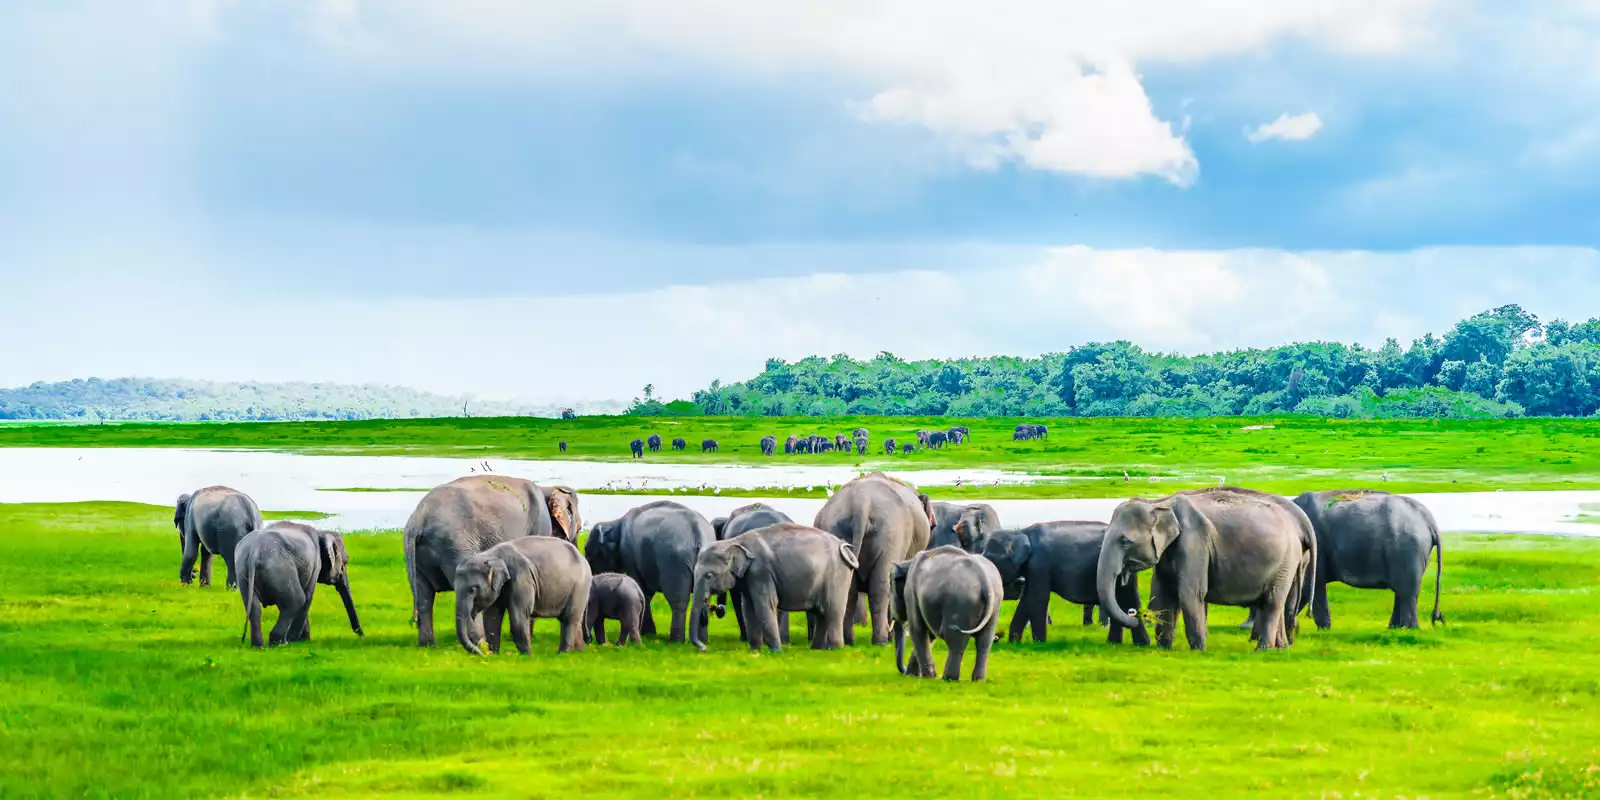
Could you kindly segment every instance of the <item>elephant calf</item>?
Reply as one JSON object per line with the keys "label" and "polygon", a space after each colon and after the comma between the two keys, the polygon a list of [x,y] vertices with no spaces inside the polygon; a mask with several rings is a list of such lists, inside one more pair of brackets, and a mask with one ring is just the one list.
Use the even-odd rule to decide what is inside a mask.
{"label": "elephant calf", "polygon": [[[968,640],[975,636],[976,657],[971,680],[986,680],[988,660],[1004,594],[1000,573],[990,561],[950,545],[924,551],[893,566],[892,612],[895,618],[895,644],[897,669],[903,674],[933,678],[932,638],[945,640],[948,650],[943,678],[952,681],[960,680],[961,665]],[[909,668],[904,659],[906,628],[910,629],[914,651]]]}
{"label": "elephant calf", "polygon": [[643,592],[635,580],[621,573],[602,573],[592,577],[585,619],[586,637],[602,645],[606,644],[605,620],[616,619],[620,627],[617,644],[641,643],[641,624],[646,602]]}
{"label": "elephant calf", "polygon": [[[1084,605],[1084,625],[1093,624],[1092,609],[1098,604],[1097,567],[1107,528],[1106,523],[1064,521],[1035,524],[1017,531],[998,531],[990,534],[981,553],[996,566],[1004,586],[1022,585],[1020,598],[1009,629],[1008,641],[1020,644],[1024,628],[1031,627],[1034,642],[1047,642],[1048,608],[1052,592],[1070,602]],[[1117,605],[1124,609],[1141,607],[1137,581],[1125,580],[1117,584],[1114,593]],[[1124,626],[1111,621],[1107,641],[1122,643]],[[1133,642],[1141,646],[1150,644],[1148,632],[1142,627],[1132,629]]]}
{"label": "elephant calf", "polygon": [[[532,623],[536,617],[560,619],[561,637],[558,653],[584,649],[583,626],[591,592],[592,575],[588,564],[573,544],[555,537],[527,537],[505,542],[464,559],[457,568],[454,586],[457,597],[456,627],[460,643],[470,654],[483,655],[479,642],[485,642],[490,651],[498,654],[504,617],[509,613],[511,638],[522,655],[530,655]],[[480,615],[487,617],[480,627],[478,621]]]}
{"label": "elephant calf", "polygon": [[831,534],[808,526],[786,523],[753,530],[709,546],[698,555],[694,572],[694,606],[691,616],[692,642],[704,651],[710,595],[738,588],[748,625],[748,643],[754,651],[764,644],[773,652],[780,652],[779,611],[805,611],[812,624],[811,649],[834,649],[844,646],[844,624],[858,561],[855,547]]}
{"label": "elephant calf", "polygon": [[352,629],[358,636],[363,635],[348,583],[348,554],[340,534],[297,523],[280,521],[247,534],[236,546],[238,586],[245,609],[247,629],[252,647],[262,648],[261,614],[264,606],[277,606],[280,615],[270,634],[269,641],[274,645],[310,639],[308,616],[317,583],[333,585],[340,594]]}

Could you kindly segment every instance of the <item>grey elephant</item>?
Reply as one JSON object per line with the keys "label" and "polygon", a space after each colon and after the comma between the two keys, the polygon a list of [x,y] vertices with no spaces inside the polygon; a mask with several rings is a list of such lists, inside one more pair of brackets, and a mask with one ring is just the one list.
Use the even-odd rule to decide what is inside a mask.
{"label": "grey elephant", "polygon": [[797,448],[799,439],[792,435],[786,438],[784,446],[784,451],[786,455],[791,455],[797,452]]}
{"label": "grey elephant", "polygon": [[635,438],[630,443],[630,450],[634,458],[643,458],[644,450],[644,443],[642,440]]}
{"label": "grey elephant", "polygon": [[583,526],[579,510],[579,500],[576,490],[567,486],[539,486],[542,491],[550,514],[551,534],[576,544],[577,538]]}
{"label": "grey elephant", "polygon": [[865,427],[857,427],[851,431],[851,438],[853,439],[870,438],[870,432]]}
{"label": "grey elephant", "polygon": [[493,475],[472,475],[438,486],[423,497],[405,525],[403,543],[419,646],[435,645],[433,609],[436,593],[454,591],[456,570],[463,559],[506,541],[530,536],[559,538],[570,543],[578,528],[574,493],[569,528],[558,529],[566,514],[565,493],[559,489],[549,492],[525,479]]}
{"label": "grey elephant", "polygon": [[761,438],[760,443],[760,449],[763,455],[769,457],[774,455],[776,448],[776,441],[775,437],[769,435]]}
{"label": "grey elephant", "polygon": [[986,504],[961,505],[947,502],[934,502],[932,506],[934,521],[929,547],[955,546],[972,553],[982,552],[985,539],[990,533],[1000,530],[1002,526],[998,514],[993,507]]}
{"label": "grey elephant", "polygon": [[263,647],[261,618],[264,605],[279,608],[279,616],[270,633],[269,642],[274,645],[310,640],[309,613],[317,583],[334,586],[343,602],[352,630],[360,637],[363,632],[351,594],[348,578],[348,553],[340,534],[293,522],[279,521],[247,534],[237,545],[238,585],[246,616],[246,629],[252,647]]}
{"label": "grey elephant", "polygon": [[[533,619],[554,618],[560,621],[559,653],[585,649],[584,622],[590,598],[592,577],[589,565],[571,542],[553,537],[525,537],[498,544],[464,559],[456,569],[455,579],[457,635],[462,647],[474,655],[483,655],[480,642],[486,643],[490,652],[499,653],[502,626],[508,616],[511,637],[520,654],[530,655]],[[475,622],[483,619],[481,629]]]}
{"label": "grey elephant", "polygon": [[[949,649],[942,678],[958,682],[968,639],[976,645],[972,681],[985,681],[991,647],[994,641],[1004,593],[1000,573],[988,559],[948,546],[925,551],[892,566],[894,633],[897,668],[902,674],[933,678],[932,639],[942,639]],[[914,652],[908,667],[905,657],[905,641],[908,628]]]}
{"label": "grey elephant", "polygon": [[565,454],[567,451],[568,446],[566,440],[562,440],[558,442],[559,452]]}
{"label": "grey elephant", "polygon": [[[855,621],[860,592],[866,592],[869,605],[873,644],[887,644],[889,640],[890,573],[894,563],[907,559],[928,546],[933,520],[933,512],[927,495],[918,493],[910,486],[881,472],[873,472],[850,481],[837,489],[815,517],[815,527],[833,534],[855,546],[861,566],[856,575],[855,590],[851,592],[847,618]],[[854,631],[852,625],[845,630],[845,644],[854,644]]]}
{"label": "grey elephant", "polygon": [[702,453],[709,452],[717,453],[719,445],[716,439],[706,439],[701,442]]}
{"label": "grey elephant", "polygon": [[970,429],[966,426],[957,425],[952,427],[949,431],[950,439],[958,444],[964,444],[970,437]]}
{"label": "grey elephant", "polygon": [[642,628],[645,635],[656,635],[656,625],[648,603],[658,593],[662,593],[673,612],[668,642],[685,642],[687,628],[686,624],[693,586],[693,567],[700,551],[716,540],[710,521],[694,511],[674,501],[656,501],[632,509],[619,519],[595,524],[590,529],[584,552],[594,572],[621,572],[633,578],[639,585],[647,600]]}
{"label": "grey elephant", "polygon": [[[1019,601],[1009,629],[1008,640],[1013,643],[1021,643],[1024,627],[1030,627],[1035,642],[1046,642],[1049,622],[1049,601],[1052,594],[1085,607],[1085,624],[1092,624],[1092,607],[1098,604],[1097,568],[1108,525],[1099,522],[1061,521],[1035,524],[1019,530],[995,531],[989,535],[981,551],[996,567],[1009,594],[1014,587],[1020,587]],[[1139,608],[1141,604],[1137,580],[1118,581],[1114,591],[1117,606],[1123,608]],[[1107,640],[1112,643],[1122,643],[1124,625],[1111,622]],[[1145,628],[1133,628],[1132,635],[1135,644],[1147,645],[1151,642]]]}
{"label": "grey elephant", "polygon": [[679,437],[672,440],[672,448],[676,451],[685,451],[687,447],[687,443],[685,439]]}
{"label": "grey elephant", "polygon": [[226,587],[236,587],[235,549],[239,541],[262,525],[261,513],[255,501],[242,492],[225,486],[210,486],[179,497],[173,521],[179,530],[182,548],[179,579],[185,585],[192,582],[196,559],[201,560],[200,579],[202,587],[210,584],[210,563],[213,556],[220,557],[226,566]]}
{"label": "grey elephant", "polygon": [[841,433],[834,436],[834,445],[837,450],[849,452],[853,443],[853,439]]}
{"label": "grey elephant", "polygon": [[739,536],[714,543],[699,554],[694,570],[694,645],[705,650],[710,595],[737,589],[748,624],[748,643],[754,651],[765,645],[772,653],[781,651],[780,612],[805,611],[810,623],[812,649],[833,649],[844,646],[846,613],[854,594],[851,587],[858,564],[855,547],[822,530],[792,523],[783,523],[744,532]]}
{"label": "grey elephant", "polygon": [[1388,590],[1395,593],[1389,628],[1419,628],[1418,602],[1430,555],[1435,556],[1435,595],[1431,621],[1434,625],[1445,620],[1439,610],[1440,584],[1442,580],[1442,549],[1437,523],[1426,507],[1411,498],[1370,490],[1306,492],[1293,501],[1308,516],[1316,535],[1318,559],[1314,588],[1314,618],[1319,629],[1331,627],[1331,616],[1326,597],[1327,583],[1341,582],[1356,588]]}
{"label": "grey elephant", "polygon": [[865,455],[869,446],[869,440],[865,437],[857,437],[854,441],[856,451],[858,455]]}
{"label": "grey elephant", "polygon": [[928,439],[930,432],[926,430],[920,429],[916,431],[916,442],[919,447],[927,447]]}
{"label": "grey elephant", "polygon": [[926,444],[926,446],[932,449],[942,449],[947,441],[947,434],[943,431],[935,431],[928,434]]}
{"label": "grey elephant", "polygon": [[662,446],[662,438],[656,434],[652,434],[647,437],[647,442],[650,452],[659,452]]}
{"label": "grey elephant", "polygon": [[906,442],[902,447],[902,454],[906,454],[909,455],[915,451],[915,447],[912,443]]}
{"label": "grey elephant", "polygon": [[605,628],[605,620],[616,619],[619,623],[618,645],[641,642],[641,627],[646,605],[646,598],[635,580],[621,573],[602,573],[592,576],[589,600],[585,616],[586,637],[602,645],[607,643]]}
{"label": "grey elephant", "polygon": [[1288,499],[1237,487],[1218,487],[1181,492],[1158,500],[1134,499],[1120,504],[1113,513],[1098,560],[1096,576],[1099,602],[1114,622],[1133,629],[1142,624],[1118,604],[1115,585],[1146,569],[1154,569],[1149,606],[1159,617],[1155,639],[1164,649],[1173,646],[1177,612],[1181,611],[1190,649],[1205,650],[1208,605],[1229,605],[1253,608],[1258,614],[1254,630],[1259,649],[1282,649],[1292,643],[1298,614],[1316,568],[1316,541],[1309,518]]}
{"label": "grey elephant", "polygon": [[888,438],[884,442],[886,454],[891,456],[895,454],[897,449],[897,444],[895,438]]}
{"label": "grey elephant", "polygon": [[[760,503],[754,503],[734,509],[728,517],[720,517],[711,521],[718,542],[738,537],[750,531],[778,524],[792,523],[792,519],[782,512]],[[743,592],[736,587],[729,590],[731,597],[718,596],[719,615],[724,612],[720,609],[730,600],[735,614],[741,641],[748,641],[748,622],[743,606]],[[781,643],[785,645],[790,644],[788,611],[780,611],[778,623]]]}

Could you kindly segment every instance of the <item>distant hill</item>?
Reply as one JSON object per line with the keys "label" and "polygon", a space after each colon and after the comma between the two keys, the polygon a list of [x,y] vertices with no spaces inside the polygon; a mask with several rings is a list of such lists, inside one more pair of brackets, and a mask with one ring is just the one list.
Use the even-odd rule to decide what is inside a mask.
{"label": "distant hill", "polygon": [[[523,404],[445,396],[397,386],[324,383],[245,383],[139,378],[89,378],[0,390],[0,420],[158,420],[181,421],[228,420],[350,420],[383,418],[521,416],[559,417],[565,406],[550,404]],[[601,401],[570,406],[578,414],[619,413],[627,403]]]}

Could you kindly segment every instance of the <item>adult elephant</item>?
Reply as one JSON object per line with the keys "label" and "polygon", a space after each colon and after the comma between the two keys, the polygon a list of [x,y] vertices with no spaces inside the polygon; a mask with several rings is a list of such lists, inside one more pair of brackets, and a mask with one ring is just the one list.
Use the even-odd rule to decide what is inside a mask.
{"label": "adult elephant", "polygon": [[[405,525],[403,543],[419,646],[434,646],[435,640],[433,611],[436,593],[454,592],[457,567],[465,559],[500,543],[528,536],[556,536],[570,542],[577,537],[576,495],[564,487],[548,491],[525,479],[494,475],[472,475],[438,486],[423,497]],[[552,519],[559,519],[565,529],[556,528]]]}
{"label": "adult elephant", "polygon": [[851,439],[870,438],[870,432],[865,427],[857,427],[851,433]]}
{"label": "adult elephant", "polygon": [[236,546],[245,536],[262,526],[262,517],[256,502],[243,492],[224,486],[209,486],[181,496],[176,504],[174,523],[179,530],[182,553],[179,579],[185,585],[192,583],[196,559],[201,560],[200,581],[202,586],[209,586],[211,581],[211,560],[213,556],[221,557],[226,567],[226,586],[231,589],[237,585],[235,562]]}
{"label": "adult elephant", "polygon": [[934,523],[931,534],[930,547],[955,546],[972,553],[981,553],[986,539],[990,533],[1000,530],[1002,526],[998,514],[993,507],[986,504],[961,505],[947,502],[934,502],[932,506]]}
{"label": "adult elephant", "polygon": [[897,444],[895,438],[889,438],[884,441],[886,455],[891,455],[891,456],[895,454],[897,449]]}
{"label": "adult elephant", "polygon": [[717,453],[719,445],[716,439],[706,439],[701,442],[702,453],[709,452]]}
{"label": "adult elephant", "polygon": [[1205,650],[1207,605],[1229,605],[1253,608],[1257,613],[1255,633],[1259,649],[1281,649],[1291,644],[1301,602],[1316,568],[1316,539],[1309,518],[1288,499],[1233,486],[1181,492],[1158,500],[1135,499],[1123,502],[1114,512],[1098,559],[1096,577],[1099,601],[1113,621],[1131,629],[1142,623],[1118,605],[1116,583],[1134,579],[1136,572],[1153,569],[1150,608],[1158,614],[1157,641],[1164,648],[1171,648],[1176,630],[1176,613],[1181,611],[1190,649]]}
{"label": "adult elephant", "polygon": [[770,457],[774,455],[776,448],[776,441],[775,437],[769,435],[761,438],[760,443],[760,449],[764,456]]}
{"label": "adult elephant", "polygon": [[589,532],[584,552],[594,574],[619,571],[638,582],[647,602],[643,623],[643,634],[655,635],[656,626],[648,604],[658,592],[663,594],[672,611],[669,642],[683,642],[686,638],[686,623],[693,587],[693,567],[700,551],[715,541],[715,532],[710,522],[693,510],[673,501],[656,501],[630,510],[619,519],[595,524]]}
{"label": "adult elephant", "polygon": [[798,438],[792,435],[791,435],[785,439],[784,449],[785,455],[793,455],[797,450]]}
{"label": "adult elephant", "polygon": [[643,458],[644,448],[644,441],[639,439],[635,439],[630,442],[630,448],[633,458]]}
{"label": "adult elephant", "polygon": [[946,432],[942,431],[935,431],[928,434],[926,444],[926,446],[935,449],[942,449],[946,443],[948,439]]}
{"label": "adult elephant", "polygon": [[656,434],[651,434],[646,441],[651,452],[659,452],[662,446],[662,438]]}
{"label": "adult elephant", "polygon": [[1435,597],[1431,621],[1434,625],[1444,620],[1439,609],[1440,584],[1442,580],[1442,548],[1436,521],[1426,507],[1410,498],[1372,490],[1340,491],[1306,492],[1293,501],[1308,516],[1316,535],[1318,562],[1315,575],[1313,616],[1319,629],[1331,627],[1331,614],[1327,604],[1326,591],[1328,582],[1341,582],[1357,588],[1393,591],[1394,599],[1389,628],[1419,628],[1418,602],[1430,555],[1435,555]]}
{"label": "adult elephant", "polygon": [[[712,522],[716,540],[723,541],[739,537],[747,532],[774,525],[792,523],[792,519],[781,511],[760,503],[753,503],[735,509],[729,516],[716,518]],[[748,640],[748,622],[742,606],[743,598],[741,589],[735,588],[730,590],[731,598],[718,596],[719,609],[726,606],[727,601],[731,599],[742,642]],[[789,644],[789,619],[787,611],[780,611],[778,625],[782,644]]]}
{"label": "adult elephant", "polygon": [[869,446],[869,440],[864,436],[862,437],[857,437],[854,441],[856,448],[857,455],[865,455]]}
{"label": "adult elephant", "polygon": [[958,426],[951,427],[949,432],[951,440],[959,444],[965,443],[970,436],[970,429],[966,426]]}
{"label": "adult elephant", "polygon": [[[815,518],[814,527],[831,533],[854,546],[860,561],[846,619],[855,620],[861,591],[868,595],[873,644],[882,645],[889,643],[889,605],[893,565],[927,548],[933,523],[933,512],[929,498],[908,485],[881,472],[873,472],[850,481],[837,489]],[[852,625],[845,630],[846,644],[854,644],[854,633]]]}
{"label": "adult elephant", "polygon": [[[1029,626],[1035,642],[1046,642],[1049,622],[1049,598],[1053,594],[1089,609],[1098,603],[1097,568],[1108,525],[1100,522],[1061,521],[1035,524],[1019,530],[994,532],[987,539],[981,551],[998,569],[1009,594],[1021,586],[1019,601],[1010,626],[1008,640],[1013,643],[1021,643],[1023,630]],[[1138,608],[1140,604],[1137,580],[1118,582],[1114,591],[1116,603],[1121,608]],[[1123,624],[1111,623],[1107,641],[1119,644],[1123,638]],[[1137,627],[1132,630],[1134,644],[1148,645],[1150,641],[1147,631]]]}
{"label": "adult elephant", "polygon": [[674,450],[679,452],[686,450],[687,444],[686,440],[680,437],[673,439],[671,443]]}
{"label": "adult elephant", "polygon": [[848,453],[851,449],[853,443],[853,439],[841,433],[836,435],[834,441],[836,449]]}

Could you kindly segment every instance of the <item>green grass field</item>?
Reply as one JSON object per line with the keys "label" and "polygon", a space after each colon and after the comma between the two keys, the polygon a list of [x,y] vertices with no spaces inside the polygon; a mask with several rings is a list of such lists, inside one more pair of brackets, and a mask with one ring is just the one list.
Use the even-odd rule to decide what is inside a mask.
{"label": "green grass field", "polygon": [[[1313,419],[1055,419],[1048,441],[1011,442],[1011,419],[838,418],[834,419],[585,417],[568,421],[537,418],[446,419],[307,423],[150,423],[95,425],[27,425],[0,427],[0,447],[173,447],[265,449],[312,454],[401,455],[530,459],[629,460],[628,441],[654,433],[691,442],[687,453],[649,453],[650,461],[728,464],[840,463],[861,468],[992,468],[1030,472],[1053,479],[1035,486],[947,488],[942,497],[1108,497],[1155,494],[1225,482],[1283,493],[1378,484],[1389,473],[1388,490],[1403,492],[1600,489],[1600,421],[1559,419],[1476,421],[1417,420],[1349,421]],[[916,428],[945,428],[957,423],[969,425],[974,437],[968,445],[887,457],[875,449],[865,457],[834,454],[762,457],[757,444],[763,435],[847,432],[858,426],[869,428],[876,449],[886,436],[913,442]],[[701,455],[697,447],[703,438],[717,438],[721,452]],[[567,440],[570,452],[562,456],[556,445]]]}
{"label": "green grass field", "polygon": [[1333,630],[1306,629],[1292,651],[1257,654],[1236,628],[1242,609],[1216,609],[1210,653],[1144,650],[1103,644],[1099,631],[1080,628],[1077,608],[1057,603],[1050,644],[997,645],[988,684],[925,682],[896,675],[890,648],[752,655],[736,639],[732,619],[714,621],[710,652],[659,643],[556,655],[554,622],[539,622],[533,656],[471,657],[449,642],[426,652],[415,648],[398,534],[350,537],[353,588],[369,635],[359,640],[345,626],[333,591],[318,593],[310,643],[258,652],[240,646],[241,604],[235,592],[178,585],[178,549],[166,507],[96,503],[0,507],[0,797],[567,797],[935,796],[1364,797],[1573,797],[1600,794],[1600,613],[1592,599],[1600,573],[1600,542],[1550,537],[1450,536],[1445,540],[1444,627],[1413,632],[1387,631],[1388,594],[1333,588]]}

